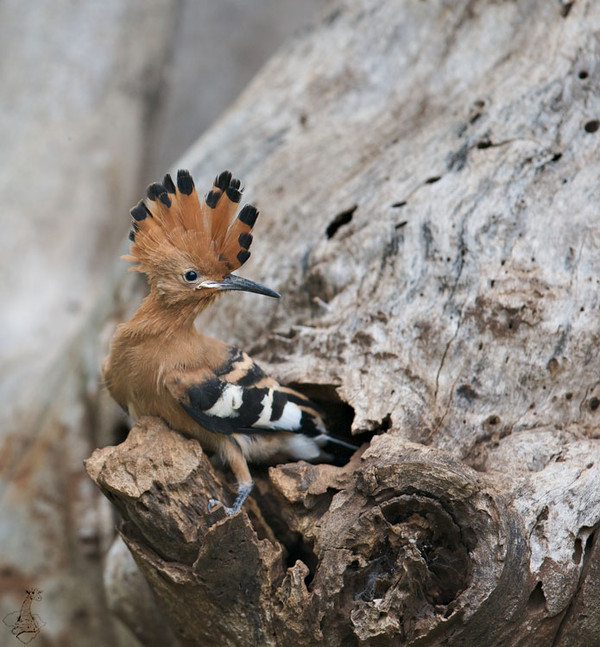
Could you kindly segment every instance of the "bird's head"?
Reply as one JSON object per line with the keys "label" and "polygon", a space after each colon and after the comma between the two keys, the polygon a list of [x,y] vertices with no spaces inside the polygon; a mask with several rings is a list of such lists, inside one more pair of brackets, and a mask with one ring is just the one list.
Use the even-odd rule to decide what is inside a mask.
{"label": "bird's head", "polygon": [[236,217],[237,208],[241,198],[240,182],[226,170],[217,177],[213,186],[203,200],[199,199],[189,171],[179,170],[176,185],[170,175],[166,175],[162,184],[153,184],[148,187],[146,199],[139,202],[131,211],[133,220],[130,235],[131,255],[124,258],[138,263],[130,269],[146,274],[151,285],[165,304],[174,306],[189,305],[200,309],[212,301],[219,293],[229,290],[240,290],[276,297],[281,296],[271,289],[233,274],[250,256],[249,248],[252,241],[251,231],[259,212],[251,205],[244,206]]}

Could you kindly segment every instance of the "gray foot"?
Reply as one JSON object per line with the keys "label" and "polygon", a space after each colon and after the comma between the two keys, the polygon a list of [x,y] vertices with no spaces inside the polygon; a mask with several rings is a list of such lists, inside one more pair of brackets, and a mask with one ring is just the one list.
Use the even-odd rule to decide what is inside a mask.
{"label": "gray foot", "polygon": [[219,505],[222,505],[227,515],[232,516],[238,512],[239,512],[252,490],[254,485],[253,482],[249,484],[242,484],[238,485],[238,491],[233,506],[229,507],[225,506],[222,502],[216,499],[210,499],[208,505],[209,512]]}

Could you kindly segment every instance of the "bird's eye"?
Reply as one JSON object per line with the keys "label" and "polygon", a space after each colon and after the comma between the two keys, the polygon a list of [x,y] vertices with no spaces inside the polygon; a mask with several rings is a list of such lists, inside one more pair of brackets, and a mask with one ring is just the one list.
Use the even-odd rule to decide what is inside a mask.
{"label": "bird's eye", "polygon": [[194,270],[187,270],[183,275],[184,279],[188,282],[193,282],[197,280],[198,279],[198,275],[196,271]]}

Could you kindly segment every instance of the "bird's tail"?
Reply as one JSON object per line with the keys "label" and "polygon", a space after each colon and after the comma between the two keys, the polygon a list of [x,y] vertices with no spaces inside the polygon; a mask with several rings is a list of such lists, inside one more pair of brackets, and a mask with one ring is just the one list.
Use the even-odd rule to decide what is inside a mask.
{"label": "bird's tail", "polygon": [[342,447],[352,452],[356,451],[359,447],[353,444],[336,437],[329,434],[322,434],[313,438],[317,444],[321,447],[323,447],[330,443],[337,446]]}
{"label": "bird's tail", "polygon": [[319,458],[320,460],[340,466],[347,464],[351,457],[358,448],[358,446],[332,435],[324,433],[316,436],[312,439],[319,448],[321,452]]}

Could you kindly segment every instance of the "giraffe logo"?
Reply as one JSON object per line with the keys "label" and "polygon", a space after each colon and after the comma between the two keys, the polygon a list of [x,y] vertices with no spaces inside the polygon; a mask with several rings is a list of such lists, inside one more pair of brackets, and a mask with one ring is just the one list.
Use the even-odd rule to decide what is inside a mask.
{"label": "giraffe logo", "polygon": [[18,640],[24,644],[28,643],[38,636],[45,623],[40,619],[39,615],[31,613],[31,606],[33,601],[40,601],[42,598],[42,591],[37,588],[26,590],[26,595],[20,610],[8,614],[3,620],[4,624],[11,628],[11,632]]}

